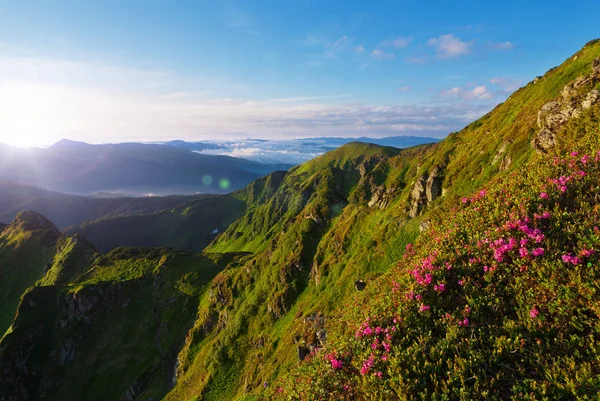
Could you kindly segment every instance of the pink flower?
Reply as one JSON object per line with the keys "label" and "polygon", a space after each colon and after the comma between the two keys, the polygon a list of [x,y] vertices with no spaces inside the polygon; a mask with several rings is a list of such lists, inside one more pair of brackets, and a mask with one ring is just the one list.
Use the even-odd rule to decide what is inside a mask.
{"label": "pink flower", "polygon": [[438,284],[434,285],[434,290],[440,292],[444,292],[445,288],[445,284],[441,283],[442,284]]}
{"label": "pink flower", "polygon": [[525,248],[520,248],[519,251],[520,256],[523,258],[527,258],[529,255],[529,251]]}
{"label": "pink flower", "polygon": [[536,318],[538,316],[539,312],[535,307],[530,310],[529,314],[531,318]]}
{"label": "pink flower", "polygon": [[384,360],[384,362],[387,361],[388,357],[387,355],[383,355],[381,358],[383,362]]}
{"label": "pink flower", "polygon": [[461,286],[465,285],[464,284],[464,280],[462,279],[460,280],[458,280],[458,284]]}
{"label": "pink flower", "polygon": [[373,366],[374,362],[374,357],[372,353],[369,358],[365,361],[363,363],[360,371],[362,375],[366,375],[369,371],[372,366]]}
{"label": "pink flower", "polygon": [[340,360],[333,358],[330,361],[332,368],[338,370],[336,369],[341,369],[343,365],[343,362]]}
{"label": "pink flower", "polygon": [[462,203],[464,204],[468,203],[469,199],[465,197],[464,196],[461,200]]}
{"label": "pink flower", "polygon": [[565,263],[570,263],[574,265],[578,265],[580,263],[580,259],[577,257],[570,254],[566,254],[562,256],[562,261]]}
{"label": "pink flower", "polygon": [[544,248],[540,248],[542,247],[534,249],[531,252],[531,254],[535,257],[543,256],[545,251],[544,252]]}
{"label": "pink flower", "polygon": [[383,374],[381,371],[377,371],[377,372],[373,374],[378,378],[382,378]]}
{"label": "pink flower", "polygon": [[422,304],[421,304],[419,308],[419,311],[422,312],[426,311],[430,309],[430,306]]}
{"label": "pink flower", "polygon": [[539,196],[542,199],[548,199],[549,197],[547,193],[545,192],[541,192]]}

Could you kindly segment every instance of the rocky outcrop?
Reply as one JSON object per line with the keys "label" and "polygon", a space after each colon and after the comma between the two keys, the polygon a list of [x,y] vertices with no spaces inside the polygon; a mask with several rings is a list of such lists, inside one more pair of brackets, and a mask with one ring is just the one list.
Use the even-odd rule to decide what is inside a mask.
{"label": "rocky outcrop", "polygon": [[442,176],[443,171],[440,166],[435,166],[431,172],[426,182],[426,196],[428,203],[432,202],[440,196],[441,196],[442,190],[443,174]]}
{"label": "rocky outcrop", "polygon": [[383,209],[387,207],[394,198],[394,195],[397,189],[394,187],[387,188],[383,185],[380,186],[372,187],[372,194],[371,198],[368,203],[368,207]]}
{"label": "rocky outcrop", "polygon": [[313,313],[304,318],[302,322],[303,326],[303,333],[297,340],[299,344],[297,345],[298,359],[301,361],[305,359],[311,352],[315,351],[315,349],[325,347],[327,334],[325,327],[325,316],[317,313]]}
{"label": "rocky outcrop", "polygon": [[426,181],[428,177],[425,174],[417,179],[414,186],[410,196],[411,198],[411,205],[409,213],[409,216],[413,218],[419,215],[424,208],[427,204],[426,191]]}
{"label": "rocky outcrop", "polygon": [[537,123],[538,127],[538,131],[531,143],[532,147],[539,153],[546,153],[551,149],[556,146],[556,137],[559,130],[570,119],[579,117],[582,111],[587,109],[600,102],[600,92],[595,89],[586,92],[585,89],[600,82],[600,58],[596,58],[592,63],[592,73],[586,76],[580,77],[573,82],[564,86],[558,98],[545,104],[538,113]]}
{"label": "rocky outcrop", "polygon": [[444,166],[438,165],[433,168],[429,174],[424,174],[417,179],[410,196],[410,203],[409,216],[412,218],[416,217],[421,214],[425,208],[443,194],[443,189],[442,189]]}

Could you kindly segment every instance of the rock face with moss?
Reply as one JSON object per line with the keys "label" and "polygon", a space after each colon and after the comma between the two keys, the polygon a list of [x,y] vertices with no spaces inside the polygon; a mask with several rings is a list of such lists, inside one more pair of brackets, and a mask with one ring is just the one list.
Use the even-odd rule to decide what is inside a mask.
{"label": "rock face with moss", "polygon": [[[40,215],[24,214],[0,232],[0,328],[4,334],[0,342],[0,396],[5,399],[166,400],[349,399],[412,399],[417,397],[454,399],[591,398],[598,387],[597,327],[597,267],[600,239],[597,232],[598,128],[600,105],[594,101],[600,42],[592,42],[560,66],[522,88],[488,114],[440,142],[402,150],[360,143],[348,144],[286,172],[273,173],[230,195],[196,202],[142,217],[125,217],[93,225],[78,236],[63,236]],[[170,245],[204,252],[194,253],[166,248],[114,248],[125,232],[136,245]],[[552,129],[552,145],[538,154],[536,139],[543,128]],[[99,240],[113,251],[101,255],[92,244]],[[569,106],[569,118],[557,122]]]}
{"label": "rock face with moss", "polygon": [[600,91],[594,87],[600,82],[600,58],[595,58],[592,63],[591,73],[585,75],[580,77],[573,82],[566,84],[561,91],[560,97],[545,104],[538,113],[537,122],[539,130],[537,134],[532,141],[532,146],[539,152],[546,153],[556,145],[556,135],[562,126],[571,119],[579,117],[583,111],[588,109],[600,101]]}

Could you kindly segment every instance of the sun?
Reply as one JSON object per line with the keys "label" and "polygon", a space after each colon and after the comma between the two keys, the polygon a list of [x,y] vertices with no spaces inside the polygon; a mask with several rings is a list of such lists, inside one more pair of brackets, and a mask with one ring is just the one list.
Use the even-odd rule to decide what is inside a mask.
{"label": "sun", "polygon": [[0,123],[0,142],[9,145],[17,147],[44,147],[50,145],[56,141],[52,136],[43,133],[44,129],[42,126],[34,123],[28,123],[25,121],[22,120],[18,121],[11,121],[11,124],[4,123]]}

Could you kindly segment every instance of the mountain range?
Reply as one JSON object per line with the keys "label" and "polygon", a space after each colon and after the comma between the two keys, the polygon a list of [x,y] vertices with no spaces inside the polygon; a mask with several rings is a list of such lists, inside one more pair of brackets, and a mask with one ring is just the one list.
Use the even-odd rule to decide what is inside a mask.
{"label": "mountain range", "polygon": [[63,140],[48,148],[14,148],[0,144],[0,180],[17,182],[49,190],[82,195],[136,196],[181,194],[222,193],[241,188],[253,180],[275,170],[288,169],[290,165],[260,163],[238,158],[223,156],[205,155],[170,146],[151,144],[129,143],[94,145],[66,140]]}
{"label": "mountain range", "polygon": [[0,334],[0,400],[281,400],[524,399],[595,399],[600,388],[600,233],[598,226],[600,211],[600,40],[592,41],[560,65],[522,87],[485,116],[439,142],[402,149],[354,141],[285,171],[274,171],[236,191],[130,215],[107,216],[61,231],[40,213],[22,210],[0,233]]}

